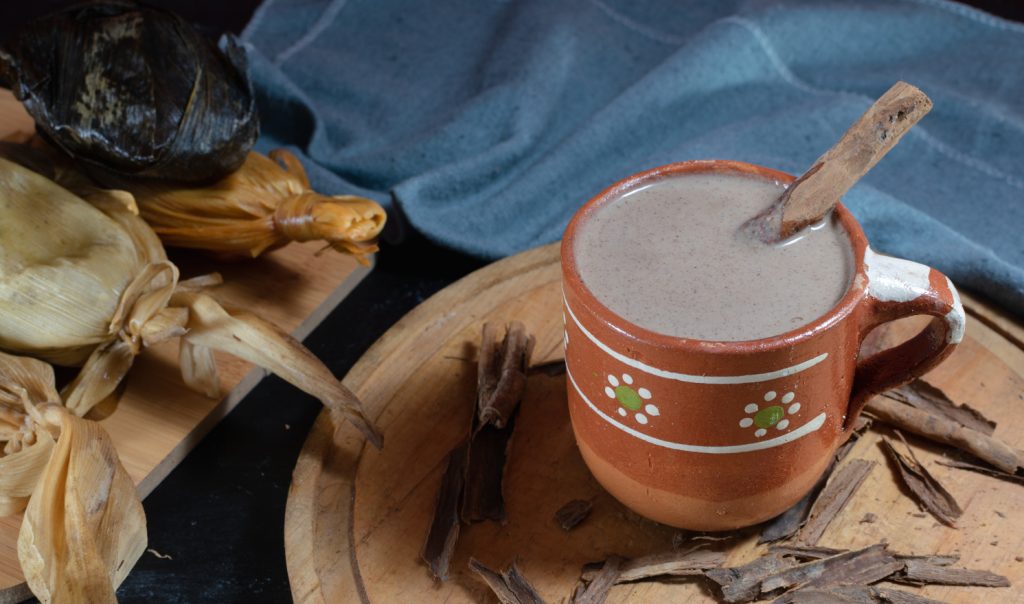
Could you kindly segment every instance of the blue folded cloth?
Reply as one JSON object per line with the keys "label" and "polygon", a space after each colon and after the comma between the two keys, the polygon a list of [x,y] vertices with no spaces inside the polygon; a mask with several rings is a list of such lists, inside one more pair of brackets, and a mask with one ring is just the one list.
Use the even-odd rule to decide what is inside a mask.
{"label": "blue folded cloth", "polygon": [[607,185],[631,173],[669,162],[700,158],[729,158],[801,174],[890,85],[901,78],[925,90],[936,107],[844,200],[863,225],[875,249],[935,266],[961,285],[984,293],[1020,315],[1024,310],[1024,26],[942,0],[677,2],[669,0],[450,0],[439,2],[416,0],[266,0],[244,32],[263,125],[260,147],[289,146],[306,162],[315,186],[324,192],[362,194],[388,205],[394,225],[409,225],[437,242],[480,256],[499,257],[558,239],[575,209]]}

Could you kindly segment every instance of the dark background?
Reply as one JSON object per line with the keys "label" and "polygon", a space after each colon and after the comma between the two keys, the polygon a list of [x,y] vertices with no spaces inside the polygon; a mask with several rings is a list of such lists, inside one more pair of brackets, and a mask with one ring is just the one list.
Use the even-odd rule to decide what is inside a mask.
{"label": "dark background", "polygon": [[[263,380],[197,447],[144,502],[148,523],[149,547],[170,559],[145,553],[117,593],[121,602],[183,603],[204,602],[287,602],[291,599],[285,563],[283,533],[284,510],[293,467],[309,429],[322,405],[274,376]],[[344,375],[363,352],[400,317],[444,286],[483,265],[482,261],[444,250],[415,236],[398,247],[384,246],[374,270],[304,342],[337,375]],[[224,31],[240,32],[259,2],[255,0],[224,1],[164,0],[149,3],[173,10],[214,36]],[[55,0],[0,3],[0,41],[28,19],[76,2]],[[1024,0],[971,0],[968,4],[1006,18],[1024,21]]]}

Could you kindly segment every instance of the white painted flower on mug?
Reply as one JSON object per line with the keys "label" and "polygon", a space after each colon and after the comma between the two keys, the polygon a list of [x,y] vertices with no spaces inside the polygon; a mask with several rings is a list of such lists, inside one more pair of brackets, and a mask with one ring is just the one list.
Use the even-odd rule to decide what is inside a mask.
{"label": "white painted flower on mug", "polygon": [[622,417],[632,416],[633,420],[642,425],[648,424],[651,417],[656,417],[660,415],[660,410],[654,403],[650,402],[653,394],[645,387],[634,387],[634,380],[632,376],[626,373],[618,375],[607,374],[608,385],[605,386],[604,393],[610,398],[617,401],[619,405],[617,412]]}
{"label": "white painted flower on mug", "polygon": [[749,403],[744,408],[744,412],[748,415],[739,421],[740,428],[755,428],[754,435],[759,438],[765,436],[771,428],[781,431],[786,430],[790,424],[790,420],[785,417],[798,413],[802,405],[798,402],[794,402],[795,395],[792,391],[786,393],[776,402],[779,394],[775,391],[769,391],[764,394],[762,403]]}

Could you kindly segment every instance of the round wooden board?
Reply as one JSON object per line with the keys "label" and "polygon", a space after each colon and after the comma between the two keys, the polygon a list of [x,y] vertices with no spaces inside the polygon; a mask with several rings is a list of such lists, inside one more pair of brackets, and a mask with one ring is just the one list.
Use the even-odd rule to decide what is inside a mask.
{"label": "round wooden board", "polygon": [[[549,603],[568,597],[584,563],[615,553],[629,557],[669,550],[675,530],[635,516],[606,494],[590,476],[576,449],[569,424],[563,377],[532,376],[515,430],[505,481],[509,522],[504,526],[489,521],[461,528],[449,582],[435,583],[419,557],[448,453],[463,437],[474,407],[475,347],[483,321],[521,320],[537,338],[534,363],[561,357],[562,322],[558,245],[549,245],[497,262],[446,288],[409,313],[368,350],[344,381],[359,394],[386,437],[383,451],[368,449],[353,428],[324,413],[317,419],[296,465],[286,510],[285,536],[288,571],[295,602],[489,602],[495,599],[466,567],[470,555],[497,569],[518,558],[522,571]],[[821,545],[856,548],[886,539],[895,551],[912,553],[960,552],[964,566],[994,570],[1009,577],[1014,588],[996,589],[931,586],[919,593],[948,602],[1018,602],[1024,600],[1024,564],[1015,559],[1024,549],[1024,499],[1017,485],[935,464],[938,451],[916,441],[921,461],[955,494],[965,511],[959,529],[943,528],[900,491],[878,445],[878,434],[870,431],[847,458],[871,459],[880,462],[822,538]],[[996,435],[1020,447],[1024,442],[1024,415],[1019,412],[1024,383],[1024,352],[980,322],[971,319],[967,338],[955,354],[928,377],[958,401],[969,403],[1000,423]],[[613,587],[609,601],[715,601],[704,582],[697,580],[677,584],[643,583]],[[592,516],[570,533],[554,524],[553,513],[571,499],[593,499]],[[727,546],[730,565],[745,563],[761,553],[754,530]],[[902,327],[880,336],[885,340],[901,338]],[[870,511],[879,517],[874,523],[859,522]]]}

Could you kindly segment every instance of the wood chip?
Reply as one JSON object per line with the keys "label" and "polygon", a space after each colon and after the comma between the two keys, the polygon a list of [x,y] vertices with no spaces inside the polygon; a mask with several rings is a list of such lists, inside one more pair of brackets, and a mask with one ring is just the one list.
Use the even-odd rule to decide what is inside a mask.
{"label": "wood chip", "polygon": [[1009,474],[1014,474],[1021,465],[1021,458],[1016,450],[1000,440],[962,425],[945,417],[933,415],[883,396],[876,396],[867,403],[865,410],[883,422],[932,441],[962,450],[984,461]]}
{"label": "wood chip", "polygon": [[554,519],[564,531],[571,531],[588,517],[592,509],[592,502],[587,500],[581,500],[578,499],[568,502],[555,512]]}
{"label": "wood chip", "polygon": [[938,416],[943,416],[963,426],[983,433],[990,436],[996,427],[996,423],[986,417],[980,412],[965,404],[961,405],[956,404],[940,389],[922,379],[917,379],[910,383],[885,392],[883,396],[893,399]]}
{"label": "wood chip", "polygon": [[989,571],[952,567],[946,564],[937,564],[928,558],[915,558],[904,559],[905,569],[892,578],[892,581],[913,585],[927,585],[931,584],[969,586],[1000,587],[1010,587],[1010,582],[1006,577]]}
{"label": "wood chip", "polygon": [[490,424],[502,429],[512,416],[522,399],[525,390],[527,378],[526,372],[535,342],[534,338],[526,332],[525,326],[521,322],[513,321],[506,326],[506,333],[500,345],[495,345],[496,329],[491,323],[484,323],[480,349],[478,353],[478,390],[477,407],[480,424]]}
{"label": "wood chip", "polygon": [[471,558],[469,562],[470,569],[483,579],[502,604],[545,604],[543,600],[532,585],[528,582],[519,570],[516,562],[500,574],[489,568],[474,558]]}
{"label": "wood chip", "polygon": [[622,558],[613,556],[606,560],[600,570],[588,584],[582,582],[577,587],[570,600],[570,604],[602,604],[606,599],[611,588],[618,580]]}
{"label": "wood chip", "polygon": [[840,586],[827,589],[808,588],[795,590],[787,593],[774,600],[772,604],[943,604],[942,602],[912,593],[900,590],[870,586]]}
{"label": "wood chip", "polygon": [[[616,583],[640,581],[660,577],[677,577],[700,576],[710,569],[721,567],[727,557],[724,553],[703,549],[696,549],[691,551],[681,552],[673,551],[626,560],[621,563]],[[585,566],[581,578],[587,582],[594,581],[602,567],[596,564]]]}
{"label": "wood chip", "polygon": [[790,537],[798,531],[805,523],[812,507],[837,466],[846,456],[855,444],[859,436],[857,431],[865,428],[869,424],[865,422],[856,427],[853,437],[841,446],[837,451],[830,465],[808,493],[791,508],[767,524],[758,539],[759,544],[774,542]]}
{"label": "wood chip", "polygon": [[459,533],[460,523],[460,508],[468,448],[468,440],[458,446],[449,454],[446,468],[439,491],[433,519],[421,554],[422,558],[427,564],[435,578],[444,581],[448,579],[451,560]]}
{"label": "wood chip", "polygon": [[885,578],[904,568],[904,564],[888,552],[884,544],[876,544],[860,550],[845,552],[824,558],[813,560],[773,574],[763,579],[760,588],[762,594],[768,594],[777,590],[787,589],[797,586],[819,588],[827,588],[840,585],[849,585],[870,584]]}
{"label": "wood chip", "polygon": [[721,593],[722,601],[731,604],[750,602],[761,597],[761,581],[772,574],[797,566],[796,560],[773,553],[769,553],[756,559],[750,563],[737,567],[710,569],[705,572],[705,576],[718,585]]}
{"label": "wood chip", "polygon": [[877,462],[861,459],[854,459],[847,463],[837,471],[827,484],[815,502],[804,525],[797,534],[796,542],[806,545],[816,545],[826,529],[835,517],[843,508],[863,481],[875,466]]}
{"label": "wood chip", "polygon": [[937,460],[936,463],[944,466],[971,471],[1002,479],[1013,483],[1024,485],[1024,475],[1019,468],[1016,473],[1009,474],[995,468],[957,460]]}
{"label": "wood chip", "polygon": [[918,505],[930,512],[937,520],[951,527],[956,525],[956,520],[962,515],[962,511],[952,494],[947,491],[938,480],[934,478],[920,462],[907,444],[901,433],[896,432],[909,454],[905,456],[898,452],[889,439],[882,438],[882,446],[896,467],[903,484],[911,493]]}

